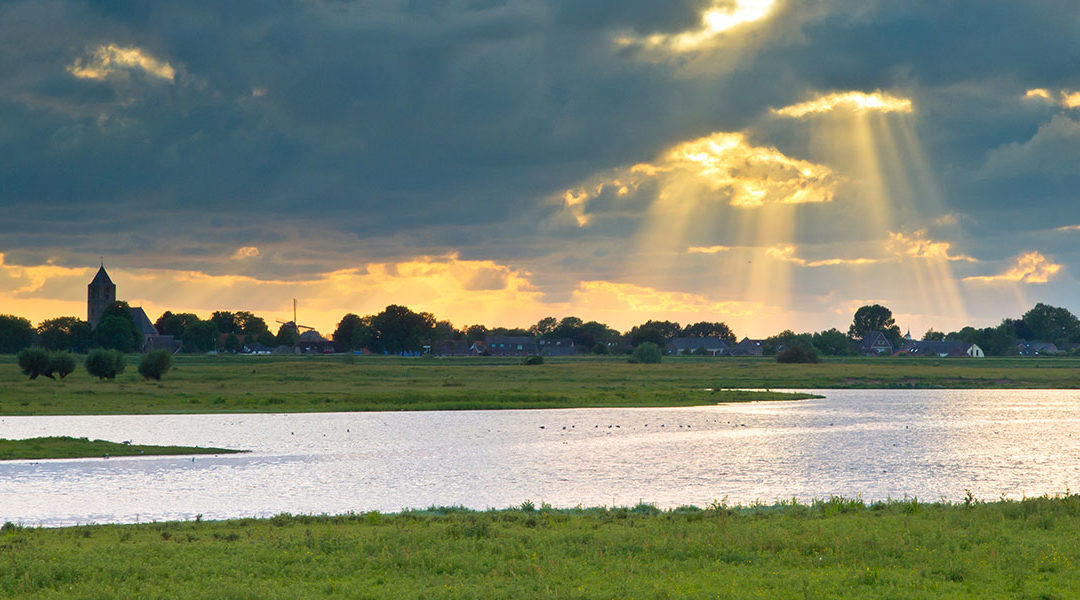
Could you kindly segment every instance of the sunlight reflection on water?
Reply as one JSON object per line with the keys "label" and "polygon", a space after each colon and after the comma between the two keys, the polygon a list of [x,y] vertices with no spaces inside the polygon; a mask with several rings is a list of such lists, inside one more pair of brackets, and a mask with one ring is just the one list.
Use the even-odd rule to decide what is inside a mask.
{"label": "sunlight reflection on water", "polygon": [[291,513],[336,513],[459,505],[478,509],[507,507],[528,500],[560,506],[632,505],[644,500],[665,508],[686,504],[702,506],[724,498],[730,503],[770,502],[796,497],[802,500],[840,495],[870,500],[907,497],[959,501],[968,489],[981,499],[1038,495],[1080,488],[1080,392],[1072,390],[828,390],[822,400],[660,409],[594,409],[460,412],[36,417],[0,417],[0,438],[66,435],[139,443],[213,446],[250,449],[250,454],[190,457],[148,457],[0,463],[0,521],[47,525],[203,518],[211,519]]}

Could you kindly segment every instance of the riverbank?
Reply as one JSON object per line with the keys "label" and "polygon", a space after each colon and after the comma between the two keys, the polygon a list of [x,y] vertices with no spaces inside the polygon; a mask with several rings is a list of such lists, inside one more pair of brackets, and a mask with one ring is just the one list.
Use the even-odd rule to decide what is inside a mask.
{"label": "riverbank", "polygon": [[135,356],[128,356],[129,368],[114,381],[93,379],[81,368],[63,381],[26,379],[10,357],[0,357],[0,415],[119,414],[436,410],[610,407],[659,407],[706,405],[720,402],[800,399],[808,395],[785,396],[769,392],[734,392],[729,389],[928,388],[1080,388],[1080,359],[1063,358],[953,359],[844,357],[813,364],[777,364],[772,358],[666,358],[660,365],[628,364],[625,357],[573,357],[546,359],[544,365],[522,366],[520,360],[477,357],[443,359],[370,356],[221,356],[177,356],[176,366],[161,382],[141,380],[134,368]]}
{"label": "riverbank", "polygon": [[24,460],[129,456],[230,454],[246,452],[241,450],[199,447],[176,446],[137,445],[128,443],[61,436],[21,439],[0,439],[0,460]]}
{"label": "riverbank", "polygon": [[0,597],[22,598],[119,597],[173,597],[196,598],[247,597],[601,598],[622,597],[679,598],[835,598],[1021,597],[1068,598],[1080,596],[1080,548],[1073,536],[1080,524],[1080,496],[986,503],[924,504],[914,500],[872,504],[846,500],[735,509],[721,505],[660,511],[646,504],[631,508],[557,510],[526,505],[517,509],[481,512],[452,509],[332,517],[278,516],[269,519],[36,529],[5,525],[0,531],[0,547],[6,567],[0,571]]}

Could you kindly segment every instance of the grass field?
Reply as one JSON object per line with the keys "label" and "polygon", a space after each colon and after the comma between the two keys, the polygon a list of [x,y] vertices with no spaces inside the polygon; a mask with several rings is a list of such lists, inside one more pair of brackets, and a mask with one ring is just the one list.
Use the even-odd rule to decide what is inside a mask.
{"label": "grass field", "polygon": [[778,364],[768,358],[668,358],[656,365],[628,364],[624,357],[573,357],[547,360],[542,366],[522,366],[519,360],[488,358],[416,359],[346,356],[291,357],[181,356],[162,382],[143,381],[135,371],[136,356],[128,356],[129,368],[114,381],[100,381],[89,376],[81,367],[64,381],[30,380],[21,375],[12,357],[0,357],[0,415],[335,411],[670,406],[702,405],[716,402],[789,398],[757,392],[709,392],[713,388],[1008,388],[1080,388],[1080,359],[935,359],[857,358],[830,359],[818,364]]}
{"label": "grass field", "polygon": [[163,455],[225,454],[244,452],[241,450],[198,447],[140,445],[62,436],[54,436],[13,440],[0,438],[0,460],[74,458],[112,456]]}
{"label": "grass field", "polygon": [[481,512],[447,509],[384,515],[376,513],[335,517],[276,516],[272,519],[30,529],[6,525],[0,532],[0,597],[11,598],[696,598],[1030,598],[1063,599],[1080,597],[1080,496],[977,504],[924,504],[908,501],[869,505],[837,499],[815,503],[739,509],[689,507],[663,513],[645,504],[634,508],[557,510],[527,506],[512,510]]}

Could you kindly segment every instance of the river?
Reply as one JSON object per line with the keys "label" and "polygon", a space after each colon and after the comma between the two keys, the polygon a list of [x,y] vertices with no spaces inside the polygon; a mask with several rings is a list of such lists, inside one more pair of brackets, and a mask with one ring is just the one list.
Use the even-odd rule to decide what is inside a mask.
{"label": "river", "polygon": [[824,390],[825,399],[791,402],[746,403],[692,408],[360,413],[0,417],[0,438],[65,435],[149,444],[214,446],[252,450],[240,455],[0,462],[0,521],[46,526],[262,516],[284,512],[318,514],[460,505],[477,509],[510,507],[528,500],[558,507],[651,504],[666,508],[689,504],[705,507],[715,501],[746,504],[797,498],[803,501],[831,496],[960,501],[969,489],[978,499],[1017,498],[1080,489],[1080,390]]}

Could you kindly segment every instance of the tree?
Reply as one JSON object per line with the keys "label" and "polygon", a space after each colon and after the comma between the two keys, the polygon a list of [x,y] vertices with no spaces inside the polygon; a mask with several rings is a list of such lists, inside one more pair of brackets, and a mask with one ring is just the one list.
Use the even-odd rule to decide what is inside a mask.
{"label": "tree", "polygon": [[568,316],[560,320],[558,324],[549,333],[548,337],[551,339],[573,339],[582,325],[584,324],[583,320],[575,316]]}
{"label": "tree", "polygon": [[213,323],[221,334],[237,333],[241,331],[241,327],[237,322],[236,315],[228,311],[216,311],[212,313],[209,321]]}
{"label": "tree", "polygon": [[488,330],[486,326],[477,324],[478,325],[471,325],[464,328],[465,337],[468,342],[482,341],[488,336]]}
{"label": "tree", "polygon": [[353,338],[356,327],[361,323],[361,317],[352,313],[346,313],[339,322],[332,336],[332,340],[344,351],[348,352],[357,348],[353,343]]}
{"label": "tree", "polygon": [[51,373],[49,357],[47,351],[41,348],[28,347],[19,351],[17,355],[17,362],[22,372],[32,380],[36,379],[39,375],[44,375],[51,378]]}
{"label": "tree", "polygon": [[224,339],[222,348],[225,352],[236,353],[242,349],[242,345],[238,336],[234,333],[228,333]]}
{"label": "tree", "polygon": [[34,330],[30,321],[24,318],[11,315],[0,315],[0,354],[13,354],[24,348],[31,346],[34,340]]}
{"label": "tree", "polygon": [[778,334],[765,339],[763,345],[763,355],[774,355],[786,348],[797,346],[801,347],[805,349],[813,347],[813,336],[807,333],[797,334],[790,330],[784,330]]}
{"label": "tree", "polygon": [[818,363],[820,359],[816,351],[811,347],[805,347],[801,345],[795,345],[785,349],[777,354],[776,359],[777,363]]}
{"label": "tree", "polygon": [[372,320],[372,326],[376,333],[375,349],[393,354],[405,351],[419,351],[430,336],[435,324],[435,318],[429,313],[416,313],[404,306],[396,305],[389,305],[380,313],[374,316]]}
{"label": "tree", "polygon": [[298,341],[299,337],[297,329],[292,325],[284,322],[279,328],[275,338],[276,345],[283,346],[292,346]]}
{"label": "tree", "polygon": [[127,318],[113,314],[106,314],[94,329],[93,336],[95,344],[103,348],[117,350],[124,353],[133,352],[137,349],[141,336],[134,324],[129,311]]}
{"label": "tree", "polygon": [[834,328],[813,334],[812,345],[822,354],[829,356],[840,356],[854,353],[851,340],[848,336]]}
{"label": "tree", "polygon": [[185,352],[194,353],[204,353],[212,351],[216,348],[219,336],[216,323],[209,321],[199,321],[187,326],[181,339],[183,344],[183,348]]}
{"label": "tree", "polygon": [[163,375],[171,368],[173,361],[171,354],[164,350],[154,350],[143,356],[138,367],[138,372],[147,380],[152,379],[160,381]]}
{"label": "tree", "polygon": [[702,321],[691,325],[687,325],[681,332],[681,336],[686,337],[718,337],[728,345],[732,345],[736,343],[736,337],[732,330],[723,322],[712,322]]}
{"label": "tree", "polygon": [[939,331],[935,331],[932,327],[926,331],[922,337],[922,341],[943,341],[945,338],[945,333]]}
{"label": "tree", "polygon": [[628,362],[635,363],[640,363],[651,364],[660,363],[662,359],[662,352],[659,346],[655,343],[646,341],[635,347]]}
{"label": "tree", "polygon": [[651,329],[660,333],[664,339],[664,344],[668,340],[679,336],[682,332],[682,328],[679,323],[670,321],[663,321],[649,320],[643,324],[632,329],[630,333],[632,338],[635,329]]}
{"label": "tree", "polygon": [[1054,343],[1071,342],[1080,340],[1080,320],[1067,309],[1039,303],[1023,315],[1022,319],[1029,329],[1033,339]]}
{"label": "tree", "polygon": [[552,333],[558,324],[558,320],[554,317],[549,316],[539,320],[536,324],[532,326],[528,329],[529,333],[535,337],[542,338],[550,338]]}
{"label": "tree", "polygon": [[239,328],[238,335],[242,335],[246,339],[249,337],[256,340],[262,335],[271,335],[265,320],[247,311],[239,311],[234,314],[234,321]]}
{"label": "tree", "polygon": [[629,334],[631,343],[634,348],[646,343],[650,343],[659,347],[666,345],[666,338],[662,332],[652,327],[643,326],[633,328]]}
{"label": "tree", "polygon": [[883,306],[875,304],[860,307],[855,313],[852,324],[849,328],[848,335],[853,339],[861,339],[870,332],[881,331],[894,345],[898,345],[901,336],[899,327],[895,323],[891,310]]}
{"label": "tree", "polygon": [[83,364],[90,375],[98,377],[100,380],[109,379],[113,379],[124,370],[125,366],[124,354],[116,350],[99,349],[91,350]]}
{"label": "tree", "polygon": [[49,353],[50,370],[60,377],[61,380],[74,371],[76,366],[74,358],[66,351],[60,350]]}
{"label": "tree", "polygon": [[89,349],[93,339],[91,326],[89,322],[73,317],[60,317],[44,321],[37,327],[38,341],[41,346],[49,350],[68,350],[78,352],[84,352]]}
{"label": "tree", "polygon": [[189,325],[199,322],[200,320],[194,313],[182,313],[176,314],[166,311],[155,323],[155,327],[161,335],[170,335],[178,339],[182,339],[184,332]]}

